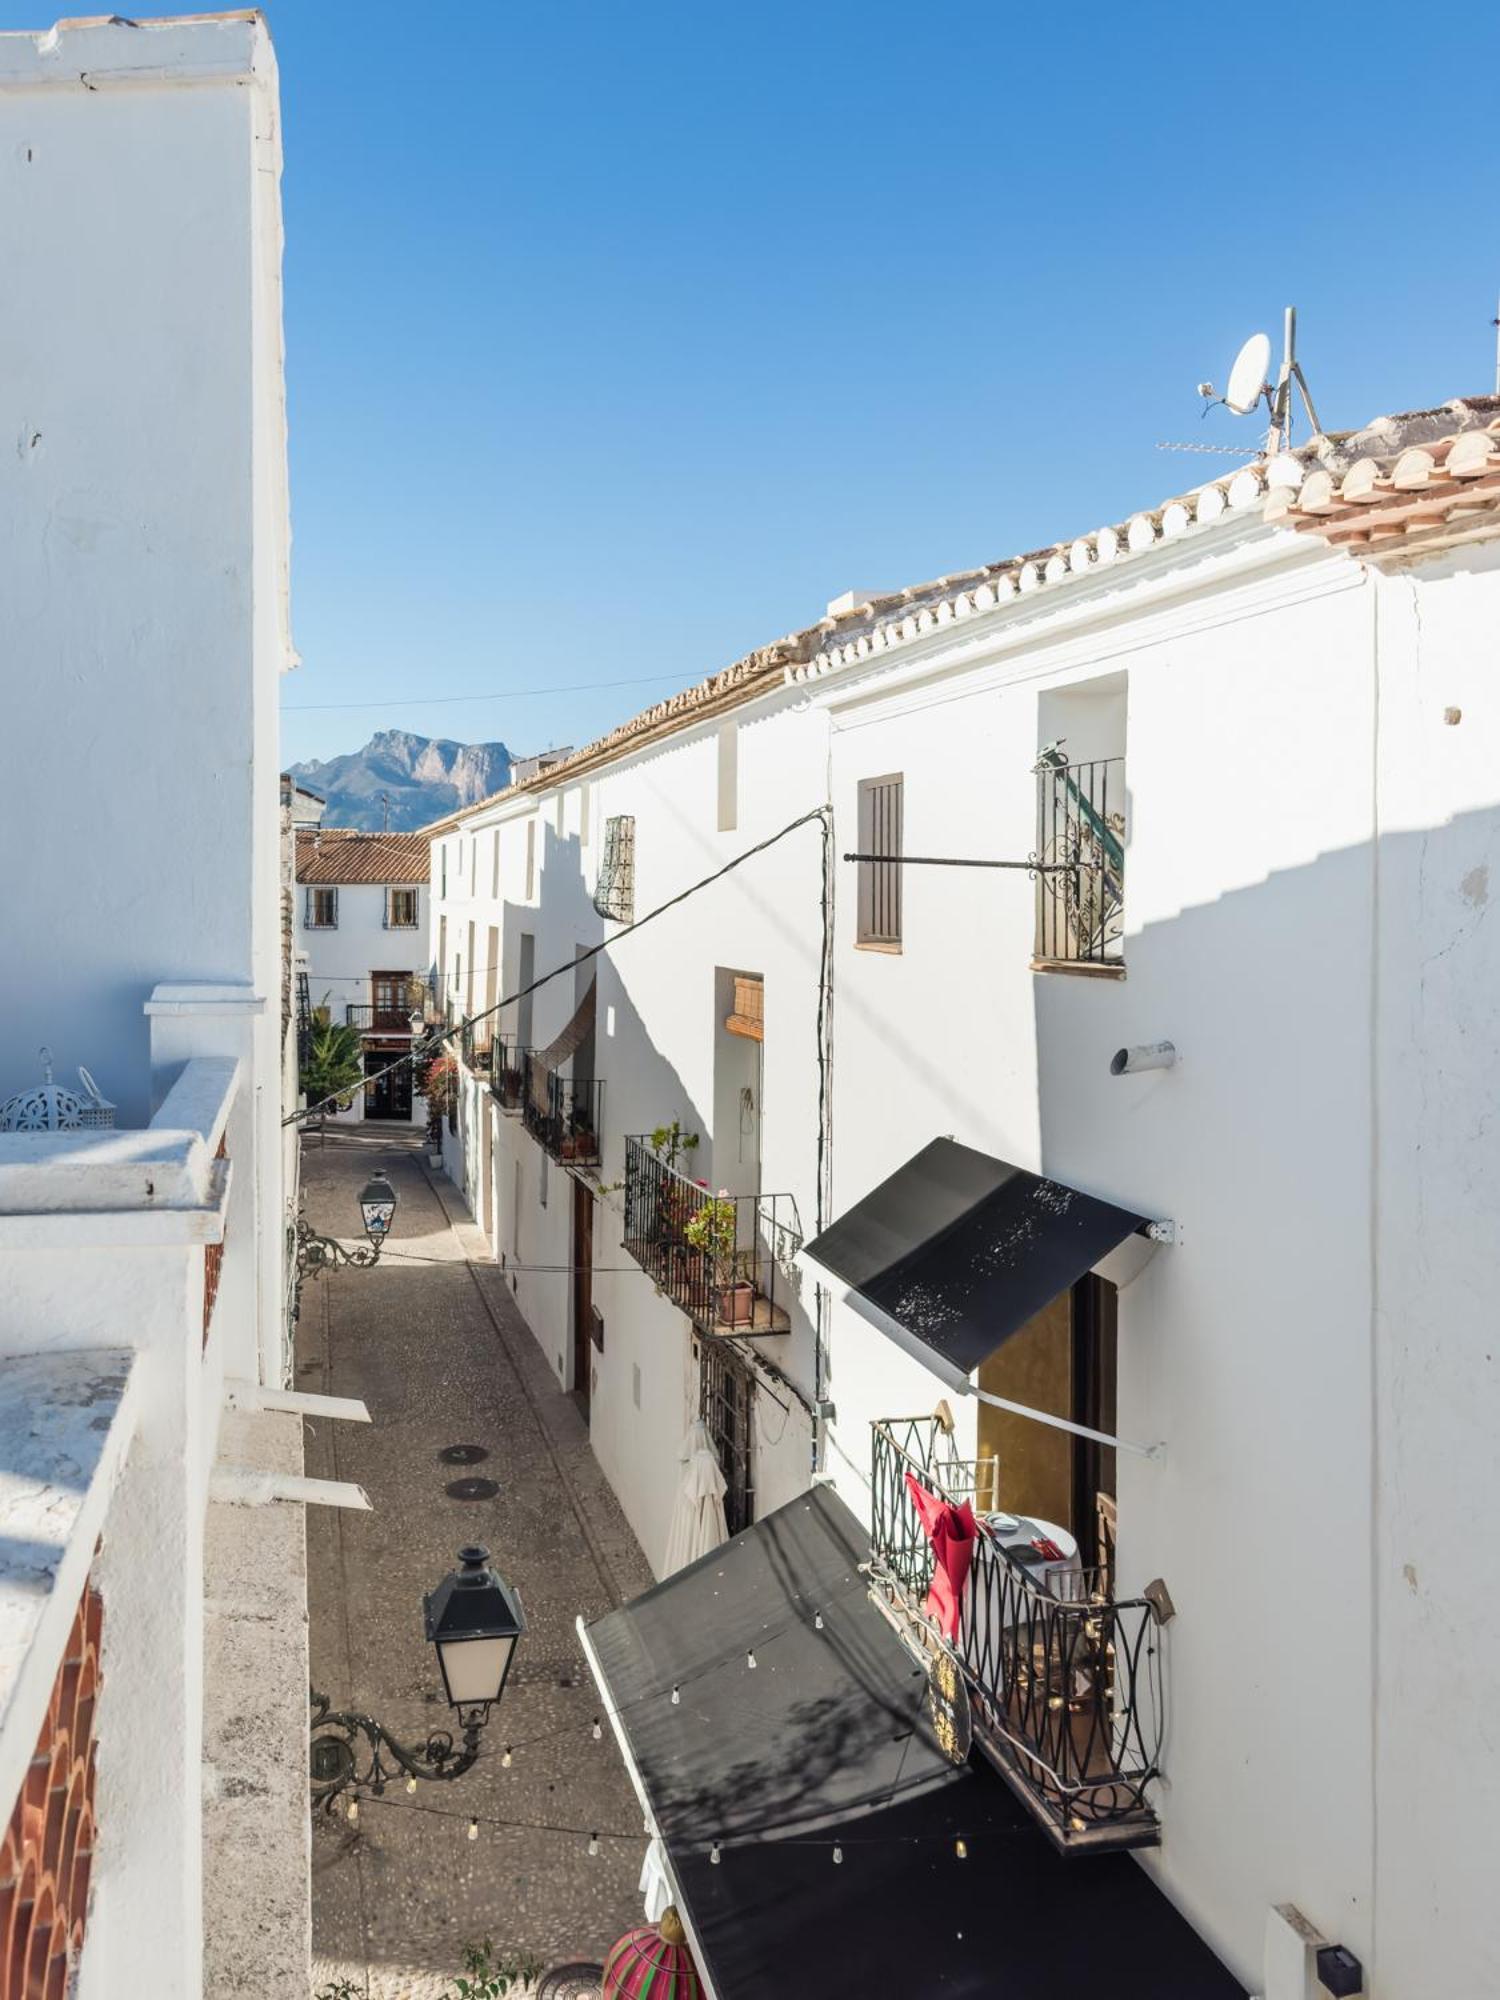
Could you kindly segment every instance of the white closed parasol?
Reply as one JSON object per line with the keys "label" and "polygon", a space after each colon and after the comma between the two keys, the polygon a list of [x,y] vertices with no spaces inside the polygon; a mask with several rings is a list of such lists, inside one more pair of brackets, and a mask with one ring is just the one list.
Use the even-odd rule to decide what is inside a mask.
{"label": "white closed parasol", "polygon": [[700,1418],[689,1427],[680,1455],[683,1472],[669,1534],[664,1573],[669,1575],[717,1549],[728,1538],[723,1498],[727,1486],[704,1421]]}

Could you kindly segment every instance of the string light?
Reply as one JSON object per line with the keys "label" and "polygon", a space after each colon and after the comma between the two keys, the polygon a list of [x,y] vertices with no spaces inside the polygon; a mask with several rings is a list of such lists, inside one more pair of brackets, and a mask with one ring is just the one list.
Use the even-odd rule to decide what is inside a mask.
{"label": "string light", "polygon": [[714,1841],[711,1846],[709,1858],[711,1865],[719,1866],[721,1862],[721,1849],[719,1841]]}
{"label": "string light", "polygon": [[351,1798],[347,1811],[347,1818],[350,1823],[357,1822],[359,1815],[359,1806],[358,1797]]}
{"label": "string light", "polygon": [[599,1718],[595,1717],[592,1726],[592,1739],[597,1742],[601,1740],[603,1734],[601,1722]]}
{"label": "string light", "polygon": [[597,1857],[600,1851],[599,1833],[595,1832],[590,1835],[587,1848],[587,1852],[590,1857]]}
{"label": "string light", "polygon": [[479,1822],[477,1817],[472,1817],[469,1822],[467,1830],[467,1836],[470,1841],[477,1841],[479,1834]]}
{"label": "string light", "polygon": [[511,1745],[507,1745],[500,1760],[502,1768],[510,1768],[513,1760],[513,1754]]}
{"label": "string light", "polygon": [[832,1850],[832,1860],[834,1864],[841,1864],[843,1860],[843,1850],[841,1845],[835,1844]]}
{"label": "string light", "polygon": [[674,1684],[671,1694],[671,1705],[680,1705],[681,1698],[680,1687]]}
{"label": "string light", "polygon": [[417,1779],[413,1776],[408,1776],[405,1788],[408,1794],[415,1794],[417,1790]]}
{"label": "string light", "polygon": [[747,1668],[750,1670],[755,1670],[757,1666],[757,1661],[753,1648],[747,1652]]}
{"label": "string light", "polygon": [[968,1856],[967,1842],[960,1836],[955,1842],[955,1855],[960,1860],[965,1860]]}
{"label": "string light", "polygon": [[821,1610],[815,1612],[813,1623],[814,1629],[820,1631],[824,1629],[824,1619]]}

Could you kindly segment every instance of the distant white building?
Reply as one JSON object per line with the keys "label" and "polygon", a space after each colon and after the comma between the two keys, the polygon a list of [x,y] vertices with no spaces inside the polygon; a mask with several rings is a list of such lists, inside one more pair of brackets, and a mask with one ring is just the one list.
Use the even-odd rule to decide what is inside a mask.
{"label": "distant white building", "polygon": [[425,1103],[414,1090],[411,1066],[396,1060],[411,1048],[413,1014],[420,1015],[427,989],[429,841],[424,833],[378,833],[316,828],[297,833],[295,949],[305,957],[307,992],[313,1012],[324,1010],[331,1021],[359,1029],[368,1084],[356,1097],[347,1117],[412,1123],[425,1121]]}
{"label": "distant white building", "polygon": [[[98,17],[0,38],[0,260],[23,307],[0,334],[9,423],[0,501],[0,650],[6,660],[7,765],[0,806],[7,869],[0,1105],[0,1177],[0,1991],[95,2000],[188,2000],[236,1992],[305,2000],[309,1944],[305,1602],[301,1504],[242,1507],[224,1495],[278,1491],[301,1469],[300,1418],[275,1408],[290,1370],[288,1234],[295,1207],[295,1156],[281,1125],[295,1049],[278,788],[277,687],[291,654],[281,311],[280,139],[276,61],[259,14],[140,22]],[[116,1108],[113,1130],[78,1082],[83,1065]],[[55,1085],[41,1086],[37,1043],[51,1047]]]}
{"label": "distant white building", "polygon": [[[468,1061],[450,1163],[655,1567],[664,1569],[688,1420],[707,1421],[744,1553],[717,1568],[710,1627],[674,1631],[674,1586],[603,1623],[594,1659],[711,1991],[733,2000],[763,1907],[784,1911],[765,1950],[801,1964],[765,1843],[805,1829],[762,1811],[753,1851],[734,1845],[749,1774],[793,1755],[812,1789],[829,1759],[854,1800],[862,1777],[772,1641],[808,1621],[829,1579],[803,1572],[811,1514],[844,1521],[841,1592],[865,1561],[890,1640],[957,1677],[977,1742],[1035,1830],[1036,1857],[968,1859],[920,1943],[955,1991],[1006,1972],[1006,1931],[1038,1957],[1029,1888],[1046,1880],[1055,1960],[1109,1991],[1108,1955],[1162,1995],[1481,1994],[1493,1984],[1486,1802],[1500,1774],[1488,1724],[1498,1581],[1484,1526],[1500,1396],[1488,1358],[1497,1262],[1495,1140],[1500,782],[1488,636],[1500,611],[1500,405],[1483,398],[1329,437],[1055,548],[874,599],[856,598],[519,786],[433,827],[433,952]],[[935,1561],[906,1474],[939,1515],[966,1502],[989,1517],[948,1638],[921,1611]],[[872,1981],[867,1864],[855,1846],[806,1908]],[[699,1722],[724,1676],[725,1792],[707,1732],[700,1771],[650,1706],[679,1674]],[[876,1761],[882,1717],[850,1711],[847,1736]],[[786,1678],[736,1693],[760,1641]],[[1071,1853],[1054,1892],[1041,1851]],[[1171,1931],[1179,1911],[1214,1955]]]}

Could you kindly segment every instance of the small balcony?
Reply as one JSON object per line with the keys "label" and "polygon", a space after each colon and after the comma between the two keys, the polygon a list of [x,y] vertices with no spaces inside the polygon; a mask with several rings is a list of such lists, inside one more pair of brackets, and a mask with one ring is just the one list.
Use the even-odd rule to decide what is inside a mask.
{"label": "small balcony", "polygon": [[[1153,1608],[1146,1599],[1116,1600],[1108,1571],[1049,1566],[1040,1574],[1004,1543],[979,1510],[992,1493],[994,1465],[947,1457],[948,1437],[936,1418],[893,1419],[873,1425],[872,1592],[910,1649],[927,1664],[944,1655],[957,1667],[966,1688],[973,1737],[1060,1850],[1071,1853],[1156,1845],[1161,1831],[1145,1791],[1158,1774],[1162,1734],[1160,1637]],[[960,1597],[958,1635],[950,1642],[923,1609],[934,1571],[934,1554],[908,1485],[908,1476],[930,1495],[956,1505],[972,1501],[980,1529]]]}
{"label": "small balcony", "polygon": [[645,1137],[626,1138],[625,1249],[704,1334],[757,1337],[789,1333],[793,1261],[801,1241],[791,1197],[717,1194],[663,1162]]}
{"label": "small balcony", "polygon": [[491,1042],[490,1059],[490,1086],[492,1095],[503,1111],[519,1115],[523,1107],[527,1064],[534,1051],[522,1047],[513,1039],[497,1037]]}
{"label": "small balcony", "polygon": [[603,1080],[599,1079],[575,1080],[543,1066],[535,1052],[528,1052],[523,1073],[522,1116],[527,1130],[553,1159],[564,1165],[599,1166],[600,1159]]}
{"label": "small balcony", "polygon": [[382,1005],[375,1003],[348,1003],[345,1007],[346,1025],[367,1032],[406,1035],[412,1033],[411,1016],[413,1010],[400,1006]]}

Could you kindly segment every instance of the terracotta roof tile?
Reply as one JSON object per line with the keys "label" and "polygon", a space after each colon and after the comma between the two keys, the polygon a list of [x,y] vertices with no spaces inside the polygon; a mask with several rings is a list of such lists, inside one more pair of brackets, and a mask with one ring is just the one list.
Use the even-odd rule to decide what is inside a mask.
{"label": "terracotta roof tile", "polygon": [[334,884],[411,885],[429,881],[430,849],[427,833],[378,833],[344,829],[310,829],[298,832],[296,842],[296,881],[305,884]]}

